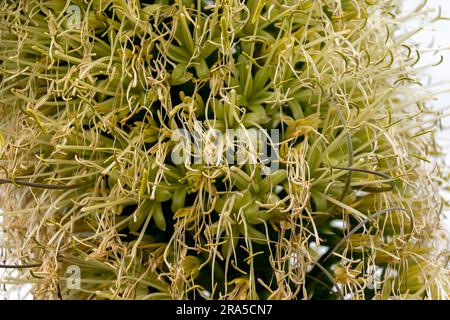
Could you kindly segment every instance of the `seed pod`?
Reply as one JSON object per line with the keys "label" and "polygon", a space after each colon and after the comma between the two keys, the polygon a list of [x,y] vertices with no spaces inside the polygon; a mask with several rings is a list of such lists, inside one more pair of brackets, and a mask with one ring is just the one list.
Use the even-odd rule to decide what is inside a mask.
{"label": "seed pod", "polygon": [[153,201],[147,199],[145,200],[144,200],[142,204],[136,209],[128,223],[128,226],[131,232],[137,232],[142,226],[142,225],[149,215],[152,215],[153,211],[152,209]]}
{"label": "seed pod", "polygon": [[201,264],[201,260],[197,257],[193,256],[186,256],[183,261],[182,263],[182,267],[184,272],[184,277],[189,280],[194,279],[198,276],[199,272],[199,268]]}
{"label": "seed pod", "polygon": [[263,191],[266,192],[270,191],[270,188],[274,187],[285,181],[287,178],[287,171],[283,169],[280,169],[269,175],[264,179],[262,183],[263,187]]}
{"label": "seed pod", "polygon": [[247,222],[251,224],[255,224],[259,222],[259,206],[257,203],[253,202],[254,203],[250,203],[247,207],[244,208],[244,215],[246,219]]}
{"label": "seed pod", "polygon": [[201,80],[207,80],[209,77],[210,73],[210,69],[207,64],[205,60],[201,59],[198,63],[195,63],[194,67],[195,67],[197,74],[198,78]]}
{"label": "seed pod", "polygon": [[156,187],[156,189],[154,199],[155,200],[158,202],[164,202],[169,200],[173,197],[172,192],[166,189],[164,189],[160,187]]}
{"label": "seed pod", "polygon": [[197,118],[200,118],[204,116],[205,114],[205,104],[200,94],[197,93],[193,96],[195,108],[195,114]]}
{"label": "seed pod", "polygon": [[[247,100],[249,98],[248,94],[251,92],[252,88],[253,79],[251,76],[251,71],[252,67],[251,63],[247,57],[244,56],[246,55],[241,54],[240,56],[239,54],[237,66],[239,84],[245,94],[243,97]],[[243,44],[243,51],[245,51],[245,44]]]}
{"label": "seed pod", "polygon": [[260,92],[265,86],[269,79],[271,75],[271,72],[268,72],[267,68],[260,68],[256,73],[253,84],[253,93],[256,94],[260,93]]}
{"label": "seed pod", "polygon": [[327,208],[327,201],[323,195],[315,191],[311,191],[311,196],[313,200],[316,207],[316,211],[319,212],[326,212]]}
{"label": "seed pod", "polygon": [[165,231],[166,229],[166,221],[163,212],[162,207],[160,202],[154,202],[153,205],[152,210],[153,208],[153,215],[152,217],[156,225],[161,231]]}
{"label": "seed pod", "polygon": [[304,114],[299,101],[295,100],[291,100],[287,102],[287,103],[291,111],[294,120],[298,120],[299,119],[304,118]]}
{"label": "seed pod", "polygon": [[250,181],[250,177],[243,171],[239,168],[235,166],[234,166],[230,168],[230,171],[231,181],[233,181],[236,187],[240,190],[244,190],[248,188],[249,186]]}
{"label": "seed pod", "polygon": [[222,245],[221,252],[222,256],[226,258],[230,256],[233,252],[237,248],[239,240],[238,238],[239,234],[239,228],[237,224],[233,222],[230,229],[227,229],[227,235],[223,237],[223,241],[225,241],[226,242]]}
{"label": "seed pod", "polygon": [[236,113],[235,106],[233,103],[226,103],[224,106],[225,117],[226,123],[228,128],[233,128],[235,123],[235,117]]}
{"label": "seed pod", "polygon": [[213,129],[223,132],[225,131],[227,127],[224,121],[222,120],[206,120],[203,122],[205,127],[208,129]]}
{"label": "seed pod", "polygon": [[[266,245],[267,243],[267,236],[261,232],[256,229],[256,228],[249,224],[247,224],[245,229],[243,224],[239,224],[239,232],[243,235],[248,235],[248,239],[258,244]],[[247,229],[247,234],[244,230]]]}
{"label": "seed pod", "polygon": [[[220,24],[223,42],[223,46],[219,47],[221,48],[221,52],[222,54],[226,54],[230,52],[232,50],[229,50],[228,31],[228,22],[229,20],[224,17],[226,16],[222,16],[220,20]],[[223,7],[226,8],[226,6]]]}
{"label": "seed pod", "polygon": [[180,45],[184,47],[189,53],[191,55],[194,53],[195,47],[191,33],[188,26],[186,16],[184,12],[183,12],[178,15],[177,25],[175,33],[179,41]]}
{"label": "seed pod", "polygon": [[145,168],[142,175],[142,179],[139,194],[141,196],[145,194],[147,190],[148,174],[148,170],[146,169]]}
{"label": "seed pod", "polygon": [[183,47],[179,47],[172,44],[168,44],[170,45],[167,45],[167,53],[168,57],[174,61],[179,63],[187,68],[187,65],[190,59],[190,54]]}
{"label": "seed pod", "polygon": [[240,193],[242,194],[238,195],[237,196],[234,205],[233,209],[234,211],[238,211],[239,209],[252,201],[252,197],[249,191],[247,190],[244,191]]}
{"label": "seed pod", "polygon": [[226,118],[225,109],[222,101],[217,99],[213,99],[211,105],[213,111],[215,115],[216,119],[220,120],[224,120]]}
{"label": "seed pod", "polygon": [[323,156],[323,151],[320,140],[318,138],[313,144],[308,151],[308,153],[307,160],[310,168],[311,176],[312,177],[316,177],[317,173],[316,171],[319,167],[322,162]]}
{"label": "seed pod", "polygon": [[175,190],[172,197],[171,209],[173,213],[177,212],[177,211],[185,206],[185,201],[187,193],[187,189],[186,187],[182,187]]}
{"label": "seed pod", "polygon": [[245,114],[242,121],[242,124],[247,127],[251,127],[256,125],[260,125],[268,123],[271,119],[266,115],[265,111],[261,112],[250,112]]}
{"label": "seed pod", "polygon": [[388,300],[391,294],[392,288],[392,279],[389,278],[384,281],[381,293],[381,299],[386,300]]}
{"label": "seed pod", "polygon": [[187,65],[183,63],[179,63],[171,73],[170,82],[172,86],[180,85],[185,83],[191,79],[193,78],[193,74],[189,72],[185,71],[187,70]]}

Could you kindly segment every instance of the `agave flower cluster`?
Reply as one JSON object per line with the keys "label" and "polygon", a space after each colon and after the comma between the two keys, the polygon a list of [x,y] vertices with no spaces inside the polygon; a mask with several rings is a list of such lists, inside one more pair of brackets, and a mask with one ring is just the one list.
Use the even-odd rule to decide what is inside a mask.
{"label": "agave flower cluster", "polygon": [[[35,298],[118,299],[195,299],[446,298],[449,292],[449,276],[444,257],[435,246],[443,203],[437,191],[439,171],[427,167],[428,157],[438,152],[432,131],[439,121],[426,107],[427,95],[422,95],[415,77],[419,51],[405,43],[413,33],[401,32],[400,26],[412,16],[399,11],[400,0],[252,0],[184,1],[104,0],[6,0],[1,2],[0,53],[0,149],[3,245],[9,263],[23,270],[19,278],[4,278],[3,283],[32,282]],[[190,153],[177,163],[171,156],[180,145],[176,133],[180,130],[205,142],[212,131],[225,134],[229,129],[245,132],[279,132],[279,140],[268,139],[277,169],[268,172],[268,164],[250,147],[241,148],[253,161],[235,161],[218,154],[219,161],[191,161]],[[72,286],[72,270],[78,271],[78,285]]]}

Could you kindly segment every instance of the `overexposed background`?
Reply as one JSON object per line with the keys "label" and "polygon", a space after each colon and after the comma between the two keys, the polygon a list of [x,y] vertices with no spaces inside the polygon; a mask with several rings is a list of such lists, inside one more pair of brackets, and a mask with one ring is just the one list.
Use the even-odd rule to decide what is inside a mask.
{"label": "overexposed background", "polygon": [[[442,63],[430,69],[424,82],[427,85],[432,86],[434,90],[442,92],[436,95],[436,100],[431,103],[435,110],[442,110],[443,114],[449,114],[450,100],[450,19],[450,0],[427,0],[427,7],[441,9],[441,17],[445,18],[436,22],[429,26],[424,26],[423,30],[415,35],[411,40],[420,45],[421,49],[428,49],[426,54],[421,54],[421,60],[417,66],[436,63],[441,55],[445,58]],[[443,131],[439,132],[437,136],[439,142],[444,148],[446,156],[446,170],[450,170],[450,117],[446,117],[442,119]],[[405,9],[413,9],[425,1],[422,0],[404,0]],[[448,207],[446,210],[446,216],[443,222],[443,226],[450,234],[450,213]],[[408,28],[411,29],[423,26],[423,21],[417,19],[411,23]],[[450,201],[450,191],[441,190],[447,200]],[[432,16],[437,16],[438,12],[434,12]]]}

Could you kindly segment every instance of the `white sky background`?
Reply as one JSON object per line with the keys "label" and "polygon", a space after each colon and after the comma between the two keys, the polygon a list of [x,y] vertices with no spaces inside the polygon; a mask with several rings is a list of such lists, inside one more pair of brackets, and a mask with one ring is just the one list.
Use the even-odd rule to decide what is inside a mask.
{"label": "white sky background", "polygon": [[[429,48],[429,52],[421,56],[421,60],[418,66],[436,63],[441,55],[445,58],[441,64],[430,69],[428,73],[429,77],[424,84],[430,84],[436,87],[437,91],[450,91],[450,20],[440,20],[429,26],[424,27],[424,29],[413,37],[412,41],[418,43],[422,49]],[[450,170],[450,116],[442,119],[442,123],[444,130],[438,134],[438,141],[444,148],[446,154],[447,170]],[[434,8],[441,7],[441,17],[450,18],[450,0],[428,0],[427,7]],[[450,92],[438,94],[432,105],[436,110],[442,110],[450,107]],[[414,8],[424,1],[418,0],[404,0],[405,8],[410,9]],[[450,234],[450,213],[447,208],[443,225]],[[411,21],[411,29],[422,25],[422,20]],[[450,200],[450,192],[443,192],[447,200]],[[437,13],[433,13],[433,17],[437,15]],[[443,114],[449,114],[448,110]]]}
{"label": "white sky background", "polygon": [[[430,70],[431,84],[435,85],[439,84],[440,89],[444,90],[446,89],[450,90],[450,21],[437,21],[431,26],[427,27],[413,38],[413,41],[418,43],[423,48],[430,48],[429,54],[422,55],[420,65],[437,62],[441,54],[444,56],[444,61],[439,65]],[[438,135],[439,142],[445,146],[446,157],[447,161],[447,168],[450,168],[450,116],[443,120],[443,125],[446,129]],[[450,0],[428,0],[428,7],[436,8],[440,6],[442,10],[441,16],[450,18]],[[450,93],[444,93],[437,96],[437,100],[432,105],[439,110],[450,106]],[[23,286],[22,290],[18,290],[9,295],[11,299],[30,299],[32,295],[26,294],[30,286]],[[418,0],[404,0],[406,8],[413,8],[423,1]],[[450,233],[450,214],[447,214],[444,225]],[[418,20],[411,23],[411,28],[416,27],[421,25],[421,21]],[[6,298],[0,287],[0,299]],[[450,199],[450,193],[446,193],[447,199]],[[0,279],[3,272],[0,268]]]}

